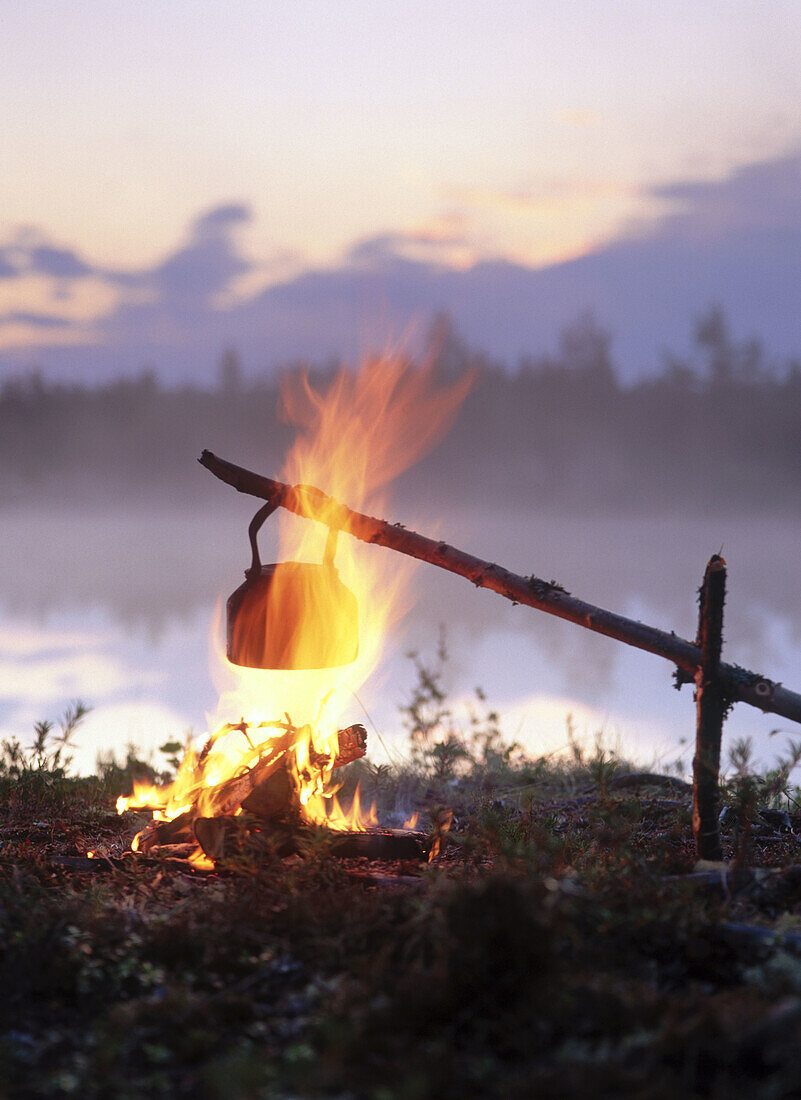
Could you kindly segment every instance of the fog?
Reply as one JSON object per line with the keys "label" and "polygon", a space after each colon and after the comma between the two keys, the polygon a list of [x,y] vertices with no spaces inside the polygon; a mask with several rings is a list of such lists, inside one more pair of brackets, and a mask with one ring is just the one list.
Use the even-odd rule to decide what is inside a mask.
{"label": "fog", "polygon": [[[239,584],[248,559],[246,528],[253,506],[236,497],[201,511],[114,507],[76,517],[56,507],[7,511],[0,533],[0,554],[4,563],[0,585],[0,664],[4,681],[0,728],[22,736],[35,718],[53,714],[77,694],[97,707],[90,749],[122,750],[129,739],[151,747],[190,728],[201,732],[216,699],[208,643],[217,602]],[[695,636],[696,592],[708,556],[722,547],[729,564],[729,598],[726,611],[726,658],[780,679],[793,689],[801,686],[801,585],[792,554],[780,551],[798,542],[801,522],[780,517],[743,518],[556,515],[552,510],[500,511],[478,507],[440,511],[435,530],[458,546],[518,571],[555,579],[582,598],[688,637]],[[494,705],[519,710],[525,700],[563,702],[555,727],[540,736],[528,721],[524,732],[531,750],[551,751],[562,736],[566,713],[585,713],[588,737],[603,725],[626,735],[627,750],[643,757],[679,755],[678,738],[693,734],[691,689],[672,691],[669,664],[526,607],[519,607],[433,567],[420,564],[413,577],[414,606],[386,644],[387,665],[378,697],[371,695],[370,712],[384,733],[399,728],[397,709],[409,691],[412,669],[405,655],[411,649],[433,658],[440,624],[446,626],[450,658],[446,682],[458,697],[481,685]],[[762,752],[774,751],[764,738],[780,721],[740,706],[726,728],[733,734],[755,736]],[[419,526],[427,531],[426,508],[421,506]]]}
{"label": "fog", "polygon": [[[724,657],[801,690],[801,578],[795,564],[801,521],[796,509],[801,479],[795,425],[801,422],[801,385],[793,365],[769,369],[759,349],[731,344],[722,317],[709,314],[698,331],[699,363],[668,365],[662,377],[633,391],[618,385],[603,333],[586,318],[564,337],[561,362],[531,362],[509,374],[469,353],[450,330],[438,344],[443,378],[478,366],[478,382],[450,436],[416,469],[400,479],[384,516],[519,572],[557,581],[580,598],[688,637],[695,636],[697,591],[708,557],[721,550],[730,567]],[[165,391],[152,376],[98,390],[54,388],[27,378],[0,393],[0,501],[0,735],[27,737],[35,719],[54,716],[76,695],[95,707],[76,758],[87,771],[99,749],[121,752],[130,739],[147,751],[187,730],[202,731],[217,697],[208,645],[217,603],[239,585],[249,560],[246,527],[258,504],[218,482],[195,462],[203,446],[266,474],[277,474],[292,430],[275,417],[275,383],[243,379],[229,354],[216,391]],[[387,640],[383,673],[361,699],[388,742],[402,735],[398,714],[414,675],[409,650],[433,657],[441,624],[446,628],[450,656],[445,680],[458,701],[480,685],[505,718],[505,730],[539,753],[563,745],[566,714],[572,713],[589,740],[599,732],[642,761],[689,759],[694,720],[691,690],[673,691],[670,664],[484,591],[432,567],[419,565],[412,581],[414,607]],[[739,705],[726,725],[726,743],[750,735],[761,759],[769,763],[781,746],[768,734],[782,722]],[[271,533],[265,527],[263,557],[271,560]]]}

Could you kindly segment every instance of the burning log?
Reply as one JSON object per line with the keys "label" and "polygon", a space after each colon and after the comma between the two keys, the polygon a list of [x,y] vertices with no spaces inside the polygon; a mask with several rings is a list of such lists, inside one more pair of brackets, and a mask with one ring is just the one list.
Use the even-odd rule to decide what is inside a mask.
{"label": "burning log", "polygon": [[331,833],[331,853],[342,858],[356,858],[361,857],[373,860],[393,860],[397,859],[420,860],[427,858],[431,845],[430,839],[425,834],[408,830],[369,830],[362,832],[353,832]]}
{"label": "burning log", "polygon": [[212,860],[216,860],[224,856],[226,839],[231,829],[235,827],[235,818],[227,816],[210,818],[197,818],[194,823],[194,831],[197,842],[201,847],[205,855]]}
{"label": "burning log", "polygon": [[[283,736],[270,740],[270,755],[260,759],[250,768],[221,785],[216,802],[220,814],[231,814],[280,768],[284,768],[287,753],[294,745],[307,738],[310,732],[308,727],[295,728],[290,725]],[[363,757],[367,750],[367,734],[363,725],[357,724],[337,731],[337,747],[332,755],[320,754],[311,749],[309,758],[312,765],[323,770],[329,768],[336,769]],[[241,727],[231,728],[249,728],[243,723]]]}
{"label": "burning log", "polygon": [[[281,816],[291,809],[295,791],[287,767],[287,755],[292,746],[310,736],[309,727],[296,728],[289,725],[283,735],[270,741],[270,752],[241,774],[221,784],[214,792],[215,818],[200,818],[194,808],[170,820],[154,821],[139,834],[138,850],[150,855],[169,846],[199,843],[209,857],[214,858],[210,850],[217,842],[209,831],[210,827],[200,822],[229,820],[240,808],[265,821]],[[337,769],[366,755],[367,733],[362,725],[356,724],[338,731],[335,751],[329,755],[310,751],[309,762],[320,770]],[[230,729],[248,729],[244,723]]]}
{"label": "burning log", "polygon": [[[511,600],[546,612],[668,660],[692,680],[704,657],[699,646],[677,636],[575,598],[556,582],[518,575],[497,565],[475,557],[445,543],[431,539],[397,525],[351,510],[313,486],[293,486],[257,474],[218,457],[205,449],[198,461],[214,475],[240,492],[280,505],[300,516],[320,522],[332,529],[341,530],[365,542],[380,545],[445,569]],[[719,682],[730,701],[740,701],[797,722],[801,722],[801,695],[761,675],[720,661],[717,672]]]}
{"label": "burning log", "polygon": [[[407,860],[422,861],[429,857],[431,849],[431,839],[422,832],[397,829],[369,829],[363,831],[323,830],[326,840],[326,851],[333,857],[344,859],[363,858],[371,860]],[[230,816],[210,818],[198,818],[194,824],[195,836],[207,858],[216,861],[231,853],[231,843],[238,833],[238,819]],[[278,835],[278,855],[290,855],[303,851],[305,832],[296,828]]]}
{"label": "burning log", "polygon": [[[365,728],[360,724],[355,724],[343,729],[339,730],[337,735],[338,741],[333,767],[337,768],[350,763],[365,756],[367,745],[367,734]],[[313,753],[312,758],[314,763],[319,763],[325,758]]]}
{"label": "burning log", "polygon": [[269,820],[287,812],[291,806],[293,794],[293,787],[288,771],[284,768],[279,768],[259,783],[241,803],[243,809],[264,820]]}
{"label": "burning log", "polygon": [[157,849],[178,844],[191,843],[194,838],[192,826],[194,816],[192,811],[188,811],[170,820],[162,821],[154,821],[138,834],[138,843],[136,849],[145,854],[151,854]]}

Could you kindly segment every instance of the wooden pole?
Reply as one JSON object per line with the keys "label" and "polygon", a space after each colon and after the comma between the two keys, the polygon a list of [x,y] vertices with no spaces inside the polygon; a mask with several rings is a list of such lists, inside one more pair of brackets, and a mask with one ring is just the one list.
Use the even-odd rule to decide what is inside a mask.
{"label": "wooden pole", "polygon": [[[515,574],[496,564],[479,559],[443,542],[430,539],[406,528],[353,511],[314,487],[289,485],[251,472],[204,450],[198,461],[215,476],[244,494],[275,502],[296,514],[348,533],[363,541],[385,547],[429,563],[466,578],[478,587],[487,588],[516,603],[533,607],[669,660],[692,679],[701,662],[700,647],[676,635],[627,618],[575,598],[556,582]],[[778,714],[792,721],[801,722],[801,696],[761,675],[734,665],[720,663],[719,677],[729,698],[746,702],[764,711]]]}
{"label": "wooden pole", "polygon": [[721,556],[713,555],[708,564],[699,594],[699,621],[697,643],[701,650],[701,662],[695,673],[695,694],[697,715],[695,756],[693,763],[693,830],[697,859],[720,861],[722,857],[718,818],[718,791],[722,727],[727,705],[725,690],[720,678],[723,613],[725,599],[726,565]]}

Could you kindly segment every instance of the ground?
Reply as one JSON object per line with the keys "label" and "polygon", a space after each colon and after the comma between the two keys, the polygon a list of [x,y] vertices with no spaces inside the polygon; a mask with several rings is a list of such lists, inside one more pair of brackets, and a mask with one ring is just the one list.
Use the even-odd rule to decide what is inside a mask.
{"label": "ground", "polygon": [[[141,819],[112,813],[114,777],[70,781],[55,768],[23,771],[0,789],[0,1088],[7,1096],[191,1097],[364,1097],[387,1100],[435,1097],[716,1096],[782,1097],[801,1094],[801,950],[794,932],[801,907],[798,837],[747,816],[754,783],[727,790],[736,818],[723,840],[730,871],[725,881],[719,868],[696,871],[686,785],[627,780],[601,756],[599,763],[471,773],[461,780],[419,779],[416,795],[437,819],[448,795],[456,818],[440,859],[428,865],[337,859],[321,831],[307,831],[299,854],[283,858],[245,831],[235,855],[212,874],[196,874],[181,862],[121,855]],[[89,869],[82,858],[88,850],[110,854]],[[374,771],[371,778],[388,793],[394,781]]]}

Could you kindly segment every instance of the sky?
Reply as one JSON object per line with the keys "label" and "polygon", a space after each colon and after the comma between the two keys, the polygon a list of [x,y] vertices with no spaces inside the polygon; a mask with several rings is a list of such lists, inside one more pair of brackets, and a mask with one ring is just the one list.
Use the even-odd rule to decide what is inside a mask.
{"label": "sky", "polygon": [[[0,0],[0,381],[40,365],[51,375],[96,383],[152,365],[170,381],[211,380],[225,346],[237,346],[249,371],[300,357],[323,358],[366,344],[373,320],[400,330],[445,307],[470,344],[513,363],[517,355],[553,348],[560,328],[589,307],[613,333],[613,353],[632,371],[656,363],[712,302],[724,302],[737,338],[759,333],[778,354],[801,354],[801,2],[786,0],[324,0]],[[123,642],[119,662],[86,669],[113,695],[123,666],[146,661]],[[84,682],[55,668],[52,697],[66,697]],[[73,557],[87,562],[82,516]],[[176,653],[188,652],[183,633],[171,642]],[[85,647],[101,650],[91,632]]]}
{"label": "sky", "polygon": [[[0,4],[2,127],[0,141],[0,345],[0,372],[27,361],[40,349],[96,346],[112,339],[103,319],[125,315],[112,340],[136,359],[184,340],[175,313],[158,315],[155,335],[131,327],[168,284],[219,313],[310,272],[333,272],[348,266],[366,243],[391,241],[399,258],[462,272],[491,261],[540,270],[582,258],[667,220],[698,187],[801,152],[801,6],[795,0],[645,3],[628,0],[539,2],[296,0],[292,3],[88,0],[5,0]],[[191,281],[189,267],[215,254],[215,279]]]}

